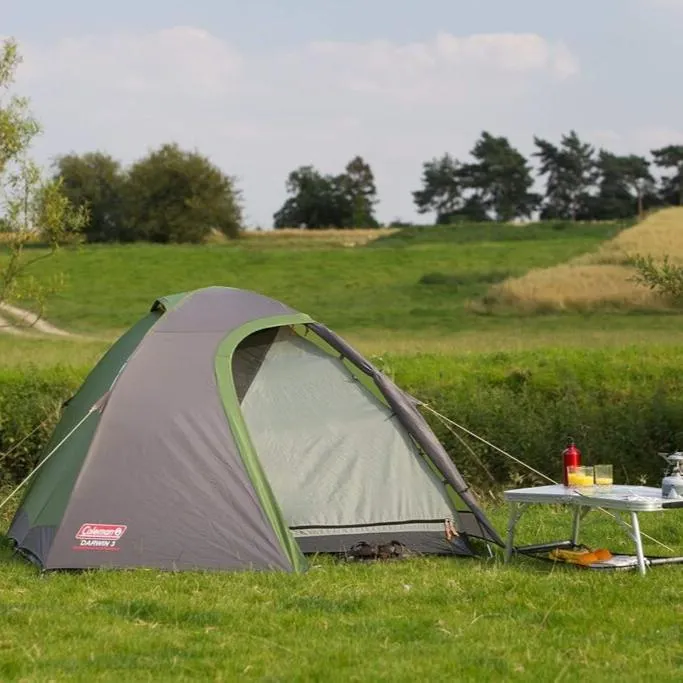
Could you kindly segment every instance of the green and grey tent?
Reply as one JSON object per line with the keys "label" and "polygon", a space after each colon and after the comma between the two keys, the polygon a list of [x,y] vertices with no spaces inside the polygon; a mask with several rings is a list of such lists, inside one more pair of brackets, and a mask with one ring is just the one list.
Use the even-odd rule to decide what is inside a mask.
{"label": "green and grey tent", "polygon": [[66,405],[8,533],[18,550],[43,568],[148,567],[171,569],[298,570],[306,568],[306,553],[344,553],[355,544],[397,542],[418,553],[474,555],[470,537],[500,544],[500,538],[478,506],[468,486],[416,407],[416,402],[327,327],[271,298],[239,289],[212,287],[157,299],[150,312],[121,337],[102,358]]}

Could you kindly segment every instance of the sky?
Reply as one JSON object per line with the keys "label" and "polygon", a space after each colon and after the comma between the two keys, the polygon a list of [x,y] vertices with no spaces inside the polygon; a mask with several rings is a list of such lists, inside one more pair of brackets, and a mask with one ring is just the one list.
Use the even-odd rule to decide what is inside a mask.
{"label": "sky", "polygon": [[681,85],[683,0],[468,0],[118,0],[114,4],[83,0],[0,0],[0,36],[17,38],[23,58],[15,91],[30,98],[32,110],[45,129],[34,148],[34,157],[47,167],[58,154],[101,150],[128,164],[165,142],[177,142],[185,149],[196,149],[237,180],[244,197],[246,222],[252,227],[270,228],[273,214],[286,199],[285,178],[297,166],[312,164],[323,173],[339,173],[355,155],[362,155],[374,168],[380,199],[377,210],[379,221],[429,219],[417,215],[411,193],[419,188],[423,162],[448,152],[464,161],[482,129],[506,137],[525,154],[532,153],[534,134],[554,141],[573,128],[584,139],[613,151],[645,154],[657,146],[683,142],[683,89]]}

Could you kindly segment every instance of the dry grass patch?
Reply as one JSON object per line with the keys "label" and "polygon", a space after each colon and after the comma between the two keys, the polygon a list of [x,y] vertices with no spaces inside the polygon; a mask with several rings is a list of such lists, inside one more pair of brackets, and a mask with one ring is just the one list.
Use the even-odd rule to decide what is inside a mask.
{"label": "dry grass patch", "polygon": [[631,265],[635,257],[651,255],[655,260],[661,260],[667,255],[672,263],[683,264],[683,208],[670,208],[653,214],[641,223],[620,233],[617,237],[601,245],[597,251],[577,257],[564,264],[548,268],[533,270],[523,276],[509,279],[492,287],[482,300],[470,304],[471,309],[490,312],[498,307],[515,309],[526,313],[577,310],[583,311],[612,309],[629,310],[663,310],[671,307],[670,303],[660,295],[635,282],[636,269]]}
{"label": "dry grass patch", "polygon": [[484,303],[511,306],[520,311],[527,313],[533,312],[605,309],[659,310],[668,308],[667,302],[654,292],[634,282],[635,269],[626,266],[612,265],[581,265],[567,264],[551,268],[532,271],[523,277],[509,279],[491,290]]}
{"label": "dry grass patch", "polygon": [[622,232],[615,238],[603,244],[597,252],[586,255],[577,261],[592,263],[618,263],[629,264],[636,255],[651,255],[656,261],[668,256],[672,262],[683,264],[683,208],[675,207],[656,212],[637,225]]}

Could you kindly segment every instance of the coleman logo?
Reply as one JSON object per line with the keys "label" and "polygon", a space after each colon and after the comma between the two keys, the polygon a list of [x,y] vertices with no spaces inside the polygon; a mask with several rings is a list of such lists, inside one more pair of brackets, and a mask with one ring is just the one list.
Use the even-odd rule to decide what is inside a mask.
{"label": "coleman logo", "polygon": [[81,542],[73,549],[108,550],[118,550],[117,543],[125,533],[127,526],[120,524],[99,524],[87,523],[82,525],[74,537]]}
{"label": "coleman logo", "polygon": [[127,525],[113,524],[83,524],[80,528],[76,535],[76,539],[83,540],[117,540],[121,538],[127,529]]}

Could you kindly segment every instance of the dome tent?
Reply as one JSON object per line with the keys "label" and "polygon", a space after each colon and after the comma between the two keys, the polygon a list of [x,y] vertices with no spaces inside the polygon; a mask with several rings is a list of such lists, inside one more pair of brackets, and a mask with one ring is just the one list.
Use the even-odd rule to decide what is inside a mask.
{"label": "dome tent", "polygon": [[477,504],[466,483],[409,396],[325,326],[275,300],[249,291],[216,286],[157,299],[149,312],[110,348],[67,404],[8,532],[17,549],[45,569],[111,567],[123,568],[301,570],[306,567],[305,553],[342,553],[358,542],[398,542],[419,553],[471,555],[470,536],[501,545],[501,540]]}

